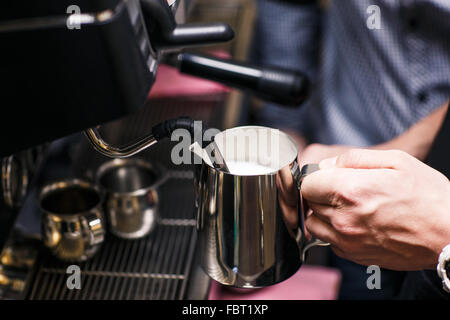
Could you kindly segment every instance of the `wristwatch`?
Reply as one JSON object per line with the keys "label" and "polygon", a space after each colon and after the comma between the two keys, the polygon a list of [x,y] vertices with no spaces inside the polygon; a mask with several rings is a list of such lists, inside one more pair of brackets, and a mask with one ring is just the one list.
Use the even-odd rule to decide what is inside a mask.
{"label": "wristwatch", "polygon": [[450,244],[448,244],[442,251],[439,257],[439,261],[437,267],[437,271],[439,276],[442,280],[443,288],[446,292],[450,293]]}

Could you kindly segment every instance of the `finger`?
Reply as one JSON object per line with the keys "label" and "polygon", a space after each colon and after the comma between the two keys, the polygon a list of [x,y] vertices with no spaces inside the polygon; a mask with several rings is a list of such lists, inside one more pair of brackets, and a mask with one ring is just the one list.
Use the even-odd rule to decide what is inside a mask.
{"label": "finger", "polygon": [[374,186],[379,186],[383,179],[384,175],[398,172],[398,170],[386,169],[364,169],[342,168],[331,168],[329,169],[322,169],[310,174],[303,179],[301,189],[301,193],[303,197],[310,205],[313,203],[342,208],[349,205],[353,205],[355,201],[355,196],[369,190],[373,191]]}
{"label": "finger", "polygon": [[332,225],[332,221],[334,217],[338,214],[336,208],[332,206],[315,203],[311,203],[310,205],[309,203],[309,208],[312,210],[313,214],[320,218],[322,220]]}
{"label": "finger", "polygon": [[[376,150],[356,149],[352,149],[337,157],[335,163],[335,167],[344,168],[374,169],[380,168],[395,169],[403,168],[405,164],[411,156],[402,151],[396,150]],[[324,164],[320,165],[326,166],[330,161],[326,159]]]}
{"label": "finger", "polygon": [[319,163],[319,167],[320,169],[324,169],[335,168],[336,167],[337,155],[336,157],[330,158],[325,159],[323,160]]}
{"label": "finger", "polygon": [[305,177],[302,183],[301,192],[303,198],[307,200],[309,204],[313,203],[334,206],[340,206],[342,205],[340,197],[342,187],[347,179],[354,178],[354,173],[352,174],[353,169],[346,169],[338,168],[336,169],[326,169],[317,171]]}
{"label": "finger", "polygon": [[[311,209],[307,209],[305,214],[305,222],[308,218],[308,217],[312,215],[313,213]],[[308,240],[310,240],[312,237],[311,233],[309,232],[307,228],[304,228],[305,235]]]}
{"label": "finger", "polygon": [[347,259],[347,256],[345,252],[335,245],[331,245],[331,248],[336,255],[342,258]]}
{"label": "finger", "polygon": [[276,179],[278,187],[280,191],[280,195],[286,203],[287,205],[292,206],[297,206],[298,200],[298,193],[297,186],[294,182],[293,176],[288,168],[284,168],[278,172]]}
{"label": "finger", "polygon": [[330,224],[324,221],[314,214],[311,214],[305,222],[305,225],[308,231],[316,238],[328,243],[335,244],[339,242],[339,237],[337,233]]}

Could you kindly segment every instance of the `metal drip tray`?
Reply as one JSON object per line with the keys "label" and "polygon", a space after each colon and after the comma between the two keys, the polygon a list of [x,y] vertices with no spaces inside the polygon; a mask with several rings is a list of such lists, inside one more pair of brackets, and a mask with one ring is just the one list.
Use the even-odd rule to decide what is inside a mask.
{"label": "metal drip tray", "polygon": [[104,300],[113,299],[127,300],[168,299],[181,299],[185,297],[187,284],[195,251],[196,239],[195,221],[193,213],[194,200],[192,175],[191,171],[171,171],[169,175],[169,179],[161,188],[160,218],[154,231],[147,237],[137,240],[124,240],[108,235],[101,249],[93,259],[79,264],[81,272],[81,289],[69,289],[66,283],[69,275],[65,272],[70,264],[61,262],[53,257],[45,251],[42,252],[33,283],[30,289],[28,298],[35,300],[57,300],[62,299],[73,300],[96,299]]}

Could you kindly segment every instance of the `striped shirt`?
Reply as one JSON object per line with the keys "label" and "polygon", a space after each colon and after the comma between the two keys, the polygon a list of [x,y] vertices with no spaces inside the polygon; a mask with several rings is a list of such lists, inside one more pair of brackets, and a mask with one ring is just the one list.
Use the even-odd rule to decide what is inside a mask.
{"label": "striped shirt", "polygon": [[[357,146],[366,146],[385,142],[402,133],[415,123],[443,104],[450,96],[450,0],[333,0],[326,11],[322,11],[315,5],[300,6],[275,0],[259,0],[259,18],[257,23],[256,54],[259,63],[283,66],[303,70],[313,79],[314,87],[311,97],[301,108],[289,110],[268,102],[260,112],[260,119],[265,125],[296,129],[305,134],[311,141],[327,144],[345,144]],[[379,7],[380,29],[368,28],[368,19],[376,19],[374,12],[369,10],[373,4]]]}

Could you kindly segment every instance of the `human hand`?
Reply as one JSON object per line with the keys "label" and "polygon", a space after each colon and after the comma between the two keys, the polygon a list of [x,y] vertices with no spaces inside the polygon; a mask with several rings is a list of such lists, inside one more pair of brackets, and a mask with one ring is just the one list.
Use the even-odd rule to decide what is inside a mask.
{"label": "human hand", "polygon": [[[284,220],[289,230],[296,230],[298,227],[298,207],[299,203],[297,185],[293,180],[292,174],[288,168],[283,168],[277,175],[277,186],[279,191],[279,201],[281,209],[283,213]],[[300,135],[288,130],[283,130],[287,133],[296,141],[299,149],[299,153],[298,160],[300,168],[309,163],[317,163],[324,159],[339,155],[352,148],[351,146],[337,145],[312,144],[306,147],[306,140]],[[305,230],[307,238],[311,238],[308,230]]]}
{"label": "human hand", "polygon": [[298,159],[300,167],[302,167],[306,164],[317,163],[325,159],[335,157],[340,155],[353,148],[354,147],[342,145],[328,145],[313,143],[315,144],[311,144],[301,151],[299,153]]}
{"label": "human hand", "polygon": [[332,159],[326,159],[320,163],[320,170],[305,178],[302,187],[302,193],[313,212],[306,220],[306,226],[310,233],[325,242],[329,242],[337,255],[363,265],[374,265],[395,270],[411,270],[434,269],[437,263],[439,254],[445,245],[450,244],[450,182],[445,176],[406,153],[399,151],[354,150]]}

